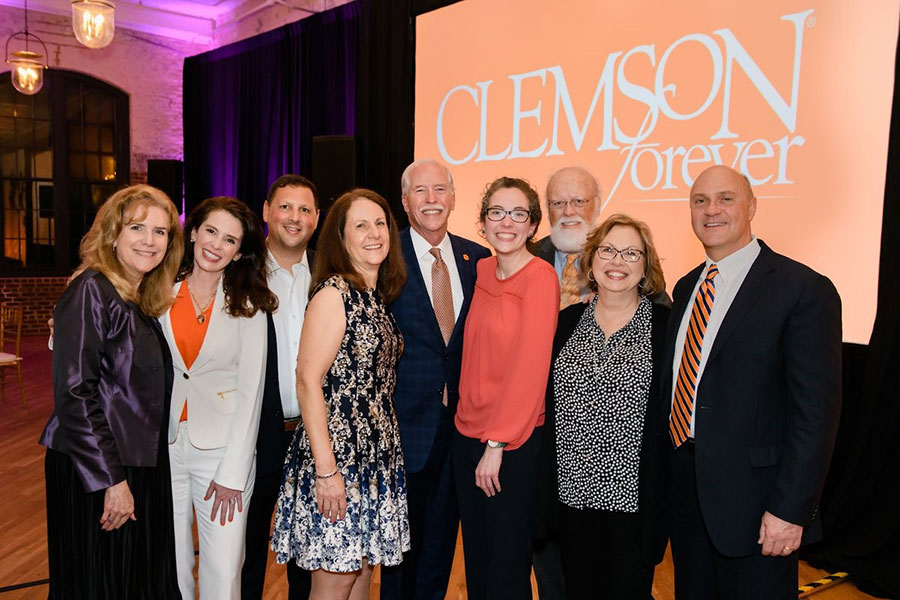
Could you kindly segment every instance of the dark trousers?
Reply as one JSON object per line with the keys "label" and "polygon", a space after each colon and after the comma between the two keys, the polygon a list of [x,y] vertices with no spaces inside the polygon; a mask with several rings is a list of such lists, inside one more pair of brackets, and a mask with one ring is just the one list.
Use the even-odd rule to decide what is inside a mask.
{"label": "dark trousers", "polygon": [[556,532],[551,532],[546,538],[533,541],[533,567],[540,600],[563,600],[566,596],[565,580],[562,565],[560,543]]}
{"label": "dark trousers", "polygon": [[475,485],[475,469],[484,452],[485,444],[455,432],[453,440],[453,466],[461,516],[467,590],[470,600],[530,600],[532,596],[530,580],[538,455],[540,450],[541,428],[536,428],[529,440],[518,449],[504,452],[499,474],[499,480],[502,491],[491,498]]}
{"label": "dark trousers", "polygon": [[407,473],[407,495],[411,540],[411,549],[405,553],[402,564],[392,567],[382,566],[380,596],[382,600],[441,600],[445,598],[454,556],[459,524],[459,512],[452,470],[451,451],[453,426],[451,412],[444,406],[434,444],[423,468],[416,473]]}
{"label": "dark trousers", "polygon": [[797,599],[798,556],[797,551],[786,557],[768,557],[758,553],[741,557],[728,557],[716,551],[706,529],[697,494],[694,445],[689,442],[671,453],[669,460],[669,497],[672,520],[671,544],[674,566],[676,599],[681,600],[780,600]]}
{"label": "dark trousers", "polygon": [[578,509],[559,503],[559,518],[560,546],[568,600],[588,600],[594,598],[608,600],[647,600],[652,599],[651,592],[654,567],[644,564],[641,557],[642,530],[638,514],[591,509]]}
{"label": "dark trousers", "polygon": [[[279,494],[281,483],[281,469],[273,469],[274,465],[258,465],[253,495],[248,510],[245,540],[245,559],[241,575],[241,600],[260,600],[263,594],[273,513]],[[293,561],[286,564],[289,587],[288,600],[308,600],[311,586],[311,577],[310,572],[300,568]],[[283,432],[284,456],[293,436],[293,432]]]}

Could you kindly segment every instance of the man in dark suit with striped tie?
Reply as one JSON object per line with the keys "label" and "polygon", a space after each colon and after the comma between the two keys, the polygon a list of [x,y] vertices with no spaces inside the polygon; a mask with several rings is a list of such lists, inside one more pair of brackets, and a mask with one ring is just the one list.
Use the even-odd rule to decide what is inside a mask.
{"label": "man in dark suit with striped tie", "polygon": [[707,259],[675,284],[665,363],[672,367],[662,384],[662,405],[668,408],[657,422],[659,439],[669,448],[669,490],[676,597],[683,600],[712,600],[722,598],[756,598],[770,600],[797,598],[797,547],[822,537],[817,505],[828,470],[839,418],[841,399],[841,303],[830,280],[797,262],[776,253],[750,232],[758,202],[746,177],[728,167],[714,166],[702,172],[693,185],[689,199],[692,227],[704,247]]}
{"label": "man in dark suit with striped tie", "polygon": [[487,249],[476,243],[448,233],[448,218],[456,203],[452,178],[445,166],[431,159],[421,159],[408,166],[401,178],[402,202],[411,226],[400,233],[402,249],[407,268],[407,282],[400,296],[390,307],[404,338],[404,351],[399,363],[395,399],[407,475],[411,546],[400,566],[382,569],[381,599],[442,600],[445,596],[455,548],[458,528],[458,508],[450,461],[450,445],[458,394],[464,324],[474,289],[477,261],[491,254]]}

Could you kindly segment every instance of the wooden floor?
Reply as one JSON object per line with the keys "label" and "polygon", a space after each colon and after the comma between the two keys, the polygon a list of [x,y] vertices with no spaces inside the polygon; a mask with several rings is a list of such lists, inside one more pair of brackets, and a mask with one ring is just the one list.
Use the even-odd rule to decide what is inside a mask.
{"label": "wooden floor", "polygon": [[[0,404],[0,512],[0,589],[47,579],[45,505],[43,475],[43,449],[36,443],[51,411],[52,401],[50,390],[51,365],[45,338],[24,338],[23,345],[24,365],[28,408],[22,406],[14,373],[7,370],[6,383],[6,404]],[[668,556],[657,569],[653,592],[656,600],[670,600],[674,598],[671,560]],[[274,564],[270,553],[265,600],[286,598],[286,582],[283,566]],[[851,581],[814,593],[816,600],[854,600],[873,598],[856,589]],[[464,600],[466,596],[461,549],[459,544],[446,599]],[[0,593],[0,600],[32,600],[47,598],[47,586],[43,584]],[[816,580],[826,574],[801,562],[798,579],[801,584]],[[371,598],[378,598],[379,577],[377,571],[373,577]]]}

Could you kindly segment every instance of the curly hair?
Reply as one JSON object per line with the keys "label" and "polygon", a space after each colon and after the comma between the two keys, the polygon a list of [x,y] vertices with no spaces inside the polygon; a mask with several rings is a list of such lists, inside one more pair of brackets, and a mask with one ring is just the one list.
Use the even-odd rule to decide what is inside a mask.
{"label": "curly hair", "polygon": [[338,198],[328,213],[318,239],[315,265],[310,288],[310,294],[323,281],[334,275],[340,275],[356,289],[363,290],[367,287],[361,274],[356,271],[344,243],[344,231],[350,206],[358,199],[366,199],[375,203],[383,210],[388,222],[389,236],[389,249],[386,257],[379,267],[376,288],[383,302],[389,304],[398,297],[406,281],[406,267],[401,252],[398,228],[386,201],[377,192],[362,188],[356,188],[345,193]]}
{"label": "curly hair", "polygon": [[533,227],[532,233],[528,237],[526,244],[529,251],[533,251],[532,240],[537,231],[542,219],[542,212],[538,193],[526,179],[506,177],[500,177],[487,185],[482,195],[479,213],[479,224],[482,229],[482,237],[484,224],[489,207],[490,200],[494,193],[502,189],[517,189],[527,198],[530,222]]}
{"label": "curly hair", "polygon": [[622,214],[613,214],[592,231],[588,235],[580,262],[580,274],[583,280],[587,281],[591,289],[596,292],[598,288],[596,281],[590,280],[588,276],[592,269],[594,257],[602,242],[615,226],[630,227],[636,231],[642,242],[645,261],[643,278],[638,288],[640,295],[651,296],[665,290],[665,281],[660,259],[654,244],[652,234],[645,222],[636,220],[629,216]]}
{"label": "curly hair", "polygon": [[[112,284],[123,300],[136,302],[145,314],[154,317],[160,316],[170,307],[174,300],[172,287],[184,249],[178,213],[174,205],[163,191],[147,185],[134,185],[119,190],[102,204],[90,229],[81,240],[79,253],[81,262],[69,281],[73,280],[88,268],[103,274]],[[114,244],[124,227],[132,223],[145,219],[151,206],[159,208],[166,212],[168,236],[166,252],[160,264],[143,277],[136,292],[126,278],[124,269],[116,254]]]}
{"label": "curly hair", "polygon": [[226,313],[234,317],[252,317],[259,310],[274,312],[278,305],[277,297],[268,289],[265,237],[262,223],[259,217],[251,211],[245,203],[233,197],[218,196],[206,199],[194,208],[186,219],[184,229],[187,238],[184,257],[178,272],[177,280],[182,280],[194,270],[194,243],[190,239],[191,234],[200,228],[212,212],[219,210],[224,211],[239,221],[242,227],[243,233],[239,248],[240,258],[229,263],[224,269],[223,280]]}

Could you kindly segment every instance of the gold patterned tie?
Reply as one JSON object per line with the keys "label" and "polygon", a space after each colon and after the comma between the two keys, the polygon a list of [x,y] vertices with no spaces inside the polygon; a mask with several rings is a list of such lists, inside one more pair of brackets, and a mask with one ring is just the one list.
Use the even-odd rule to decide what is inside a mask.
{"label": "gold patterned tie", "polygon": [[669,433],[675,448],[681,446],[689,436],[700,362],[702,354],[702,344],[715,298],[715,277],[719,272],[716,264],[711,264],[703,281],[698,290],[688,324],[683,351],[677,376],[669,427]]}
{"label": "gold patterned tie", "polygon": [[581,302],[581,281],[577,270],[575,264],[580,255],[577,253],[569,253],[566,257],[566,263],[562,272],[560,310],[577,303]]}
{"label": "gold patterned tie", "polygon": [[[452,291],[448,268],[441,256],[440,248],[432,248],[429,252],[436,258],[432,264],[431,274],[432,284],[432,301],[435,314],[445,345],[449,342],[455,323]],[[443,405],[448,405],[448,397],[447,388],[445,383],[443,394]]]}

